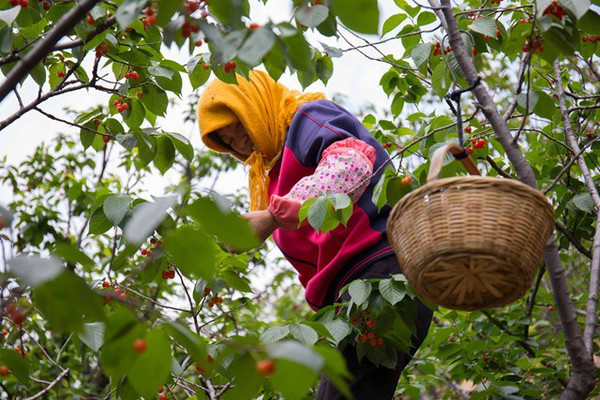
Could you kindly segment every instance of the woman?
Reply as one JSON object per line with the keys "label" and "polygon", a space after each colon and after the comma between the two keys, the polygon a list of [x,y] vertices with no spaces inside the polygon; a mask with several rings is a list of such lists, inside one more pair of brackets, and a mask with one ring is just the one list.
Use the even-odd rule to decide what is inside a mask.
{"label": "woman", "polygon": [[[248,81],[238,75],[238,85],[227,84],[217,80],[212,81],[203,92],[198,105],[198,119],[202,140],[210,149],[229,153],[250,166],[249,181],[251,212],[243,215],[263,242],[271,235],[286,258],[298,272],[300,281],[305,288],[305,298],[312,309],[317,310],[338,300],[346,301],[348,294],[338,298],[340,289],[354,279],[386,278],[401,271],[385,233],[385,229],[390,207],[385,205],[379,212],[371,200],[373,189],[380,176],[380,171],[371,177],[389,158],[387,152],[354,116],[336,103],[326,100],[321,93],[299,93],[288,89],[260,71],[251,71]],[[354,379],[350,385],[356,399],[390,399],[393,395],[401,372],[425,337],[431,320],[432,312],[418,301],[418,338],[413,338],[414,349],[411,354],[399,354],[397,369],[377,367],[365,359],[358,363],[355,349],[349,346],[342,350]],[[298,211],[306,199],[325,195],[327,191],[335,193],[348,193],[354,204],[353,213],[346,226],[341,225],[329,232],[320,235],[305,222],[299,226]],[[319,388],[317,399],[343,399],[341,395],[325,377]]]}

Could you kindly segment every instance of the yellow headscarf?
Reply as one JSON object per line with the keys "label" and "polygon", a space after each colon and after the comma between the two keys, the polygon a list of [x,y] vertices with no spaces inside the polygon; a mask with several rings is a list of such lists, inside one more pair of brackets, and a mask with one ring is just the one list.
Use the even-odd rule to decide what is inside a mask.
{"label": "yellow headscarf", "polygon": [[[268,196],[269,178],[267,173],[274,165],[282,151],[287,129],[298,107],[304,102],[325,98],[323,93],[301,93],[297,91],[291,91],[283,85],[275,81],[267,74],[261,71],[250,71],[248,80],[236,74],[238,85],[225,83],[217,79],[208,84],[199,100],[197,113],[201,137],[206,146],[216,151],[229,153],[250,166],[249,177],[250,207],[252,211],[266,209],[268,205]],[[215,131],[238,121],[242,123],[255,146],[256,150],[248,158],[213,140],[209,134]]]}

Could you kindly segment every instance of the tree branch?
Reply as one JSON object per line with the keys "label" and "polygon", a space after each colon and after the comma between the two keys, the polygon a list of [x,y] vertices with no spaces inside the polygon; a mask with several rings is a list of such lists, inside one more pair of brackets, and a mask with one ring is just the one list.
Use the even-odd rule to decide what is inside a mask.
{"label": "tree branch", "polygon": [[[598,288],[600,268],[600,212],[597,212],[597,218],[596,231],[594,236],[593,247],[593,252],[589,284],[589,291],[586,310],[587,314],[585,323],[584,342],[590,357],[592,356],[594,332],[596,325],[596,315],[598,299]],[[558,61],[554,61],[554,69],[559,98],[559,105],[567,139],[571,147],[577,154],[576,158],[584,179],[585,183],[597,209],[600,210],[600,196],[584,158],[581,154],[583,150],[580,150],[574,133],[566,106],[564,90],[562,85],[560,68]]]}
{"label": "tree branch", "polygon": [[0,103],[31,70],[35,66],[44,59],[58,41],[75,27],[97,3],[100,0],[83,0],[77,5],[65,14],[65,15],[54,27],[49,33],[46,38],[35,46],[32,51],[23,57],[18,64],[13,67],[8,74],[5,81],[0,86]]}
{"label": "tree branch", "polygon": [[69,368],[66,368],[59,374],[57,378],[41,391],[35,395],[24,399],[25,400],[34,400],[44,396],[47,393],[62,379],[70,372]]}

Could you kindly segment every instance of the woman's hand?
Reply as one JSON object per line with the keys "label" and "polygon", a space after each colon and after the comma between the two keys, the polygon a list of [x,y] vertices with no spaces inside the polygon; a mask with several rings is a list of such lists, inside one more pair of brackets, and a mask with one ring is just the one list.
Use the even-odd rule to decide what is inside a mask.
{"label": "woman's hand", "polygon": [[249,223],[252,229],[259,239],[263,242],[280,226],[274,216],[267,210],[258,211],[252,212],[242,215]]}

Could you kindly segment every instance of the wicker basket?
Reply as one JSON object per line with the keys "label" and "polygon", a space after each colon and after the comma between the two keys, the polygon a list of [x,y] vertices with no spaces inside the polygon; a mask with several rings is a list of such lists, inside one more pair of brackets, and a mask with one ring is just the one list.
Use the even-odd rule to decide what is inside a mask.
{"label": "wicker basket", "polygon": [[451,143],[437,150],[432,160],[427,183],[404,197],[393,207],[387,223],[388,236],[404,274],[410,284],[422,298],[446,308],[466,310],[475,310],[502,306],[521,298],[531,285],[548,239],[553,231],[555,222],[554,209],[542,193],[516,180],[487,177],[481,177],[477,168],[469,156],[461,160],[471,175],[478,175],[438,179],[446,153],[450,151],[456,155],[463,151],[457,143]]}

